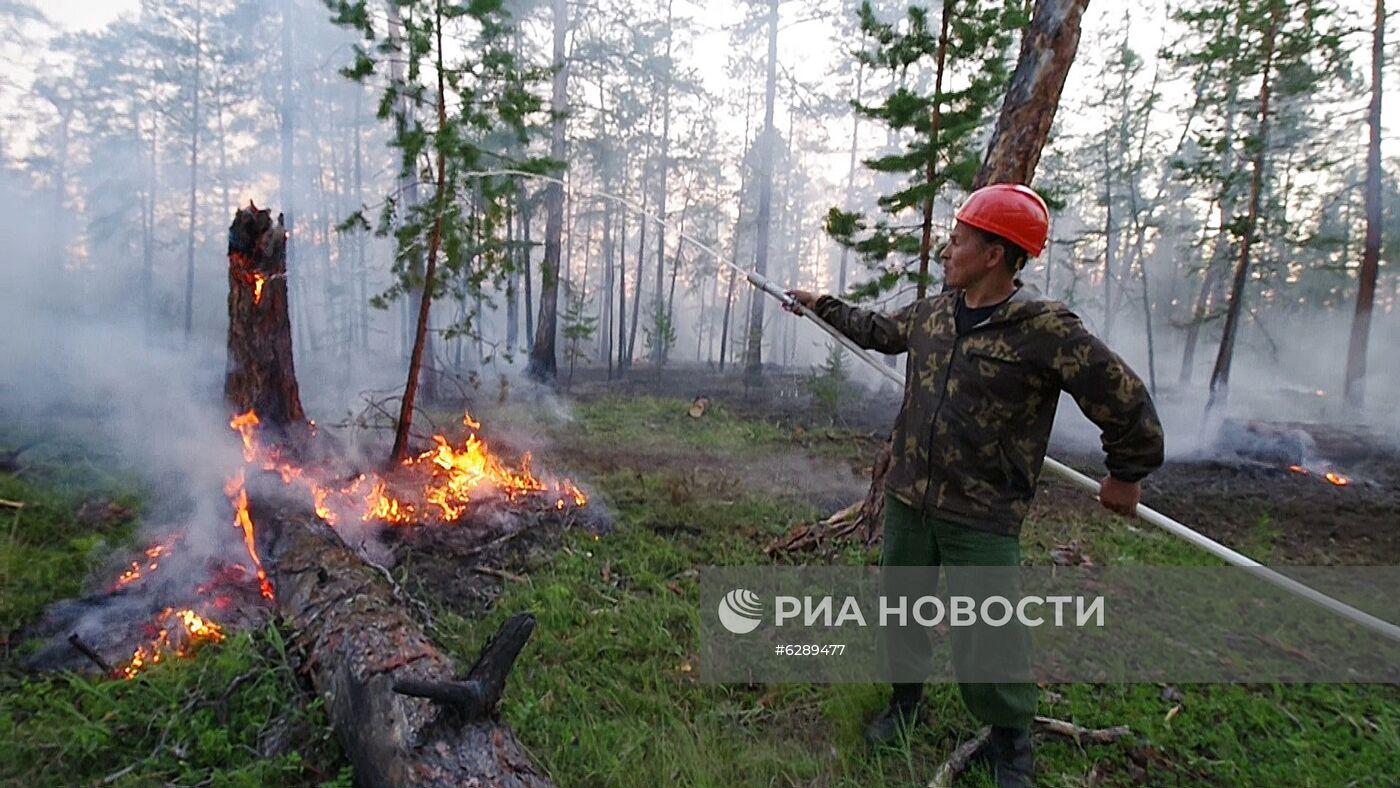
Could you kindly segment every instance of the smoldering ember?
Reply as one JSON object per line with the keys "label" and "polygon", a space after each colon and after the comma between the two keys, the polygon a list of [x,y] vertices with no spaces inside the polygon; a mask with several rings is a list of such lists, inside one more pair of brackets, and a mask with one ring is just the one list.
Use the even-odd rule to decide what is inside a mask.
{"label": "smoldering ember", "polygon": [[[311,0],[15,0],[0,5],[4,25],[0,197],[8,218],[0,306],[0,783],[22,785],[513,786],[586,785],[1383,785],[1400,772],[1400,688],[1356,680],[1301,683],[1283,668],[1268,684],[1164,682],[1055,684],[1077,667],[1028,633],[1116,626],[1109,568],[1233,566],[1323,621],[1186,583],[1231,652],[1196,649],[1206,618],[1152,633],[1198,662],[1248,650],[1262,666],[1318,667],[1373,637],[1400,640],[1386,568],[1400,563],[1400,378],[1388,353],[1400,340],[1400,106],[1386,100],[1396,22],[1383,0],[1178,0],[1129,8],[1071,0],[843,4],[818,11],[780,0],[725,4]],[[786,597],[723,584],[717,622],[805,683],[771,683],[705,654],[714,604],[701,585],[737,568],[796,579]],[[927,587],[864,607],[820,572],[870,566],[928,569]],[[1009,581],[1018,565],[1082,579],[1082,597],[1043,595]],[[882,668],[848,675],[930,681],[869,686],[825,678],[833,659],[879,660]],[[980,682],[975,668],[994,662],[1022,678],[1040,643],[1042,682]],[[832,631],[879,626],[878,651],[832,646]],[[1130,668],[1138,652],[1103,655]]]}

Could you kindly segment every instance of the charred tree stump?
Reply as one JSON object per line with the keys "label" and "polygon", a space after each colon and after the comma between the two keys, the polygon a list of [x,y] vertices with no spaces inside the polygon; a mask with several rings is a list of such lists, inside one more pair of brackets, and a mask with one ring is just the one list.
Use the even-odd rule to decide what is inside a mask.
{"label": "charred tree stump", "polygon": [[[1081,21],[1089,0],[1037,0],[1031,25],[1024,31],[1018,60],[984,162],[973,184],[978,187],[994,183],[1030,183],[1052,126],[1068,71],[1073,63],[1080,37]],[[768,546],[767,550],[815,550],[826,544],[859,537],[869,546],[882,538],[885,477],[891,463],[892,445],[887,442],[875,460],[870,489],[857,514],[848,509],[823,523],[804,526]]]}
{"label": "charred tree stump", "polygon": [[506,788],[542,788],[550,785],[495,710],[510,670],[533,629],[534,619],[525,613],[508,620],[465,676],[459,674],[453,661],[436,649],[377,571],[344,547],[335,533],[308,512],[280,510],[264,502],[272,498],[255,495],[251,513],[257,524],[257,547],[276,592],[276,605],[305,658],[305,671],[324,702],[333,727],[353,765],[358,786],[502,786]]}
{"label": "charred tree stump", "polygon": [[305,421],[293,360],[292,337],[289,317],[286,260],[287,235],[280,214],[274,223],[270,211],[251,204],[237,211],[229,230],[228,257],[229,294],[225,397],[237,412],[255,411],[262,425],[284,430]]}

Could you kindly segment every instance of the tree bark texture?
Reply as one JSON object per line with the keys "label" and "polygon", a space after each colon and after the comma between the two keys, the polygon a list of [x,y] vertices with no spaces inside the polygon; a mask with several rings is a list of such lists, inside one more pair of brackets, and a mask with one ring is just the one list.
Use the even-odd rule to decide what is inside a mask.
{"label": "tree bark texture", "polygon": [[[421,372],[425,357],[430,358],[428,327],[435,283],[437,260],[441,245],[446,199],[446,151],[440,147],[437,151],[434,220],[417,311],[413,342],[404,392],[401,400],[394,444],[391,450],[390,464],[398,464],[410,455],[409,443],[414,415],[415,402],[420,389]],[[445,80],[443,58],[442,12],[440,5],[437,12],[436,45],[438,131],[444,133],[447,127]],[[431,399],[431,392],[424,391],[425,396]]]}
{"label": "tree bark texture", "polygon": [[1269,142],[1269,118],[1271,98],[1271,80],[1281,13],[1275,4],[1266,38],[1266,54],[1261,85],[1258,136],[1252,171],[1249,206],[1238,258],[1235,268],[1220,347],[1210,382],[1210,392],[1206,409],[1207,417],[1226,403],[1235,342],[1248,278],[1252,247],[1258,228],[1264,173]]}
{"label": "tree bark texture", "polygon": [[1089,0],[1038,0],[1031,23],[1023,34],[1019,56],[987,154],[974,184],[977,188],[992,183],[1030,183],[1055,117],[1064,83],[1076,53],[1081,31],[1081,20]]}
{"label": "tree bark texture", "polygon": [[228,272],[229,277],[227,355],[224,396],[237,412],[255,411],[262,424],[284,430],[305,420],[294,367],[286,272],[286,232],[280,216],[274,223],[270,211],[250,205],[237,211],[229,231]]}
{"label": "tree bark texture", "polygon": [[657,234],[656,282],[653,309],[653,327],[657,332],[651,352],[651,362],[658,367],[665,361],[667,353],[666,344],[660,330],[663,326],[663,288],[665,277],[667,205],[669,173],[672,78],[674,67],[672,57],[673,36],[672,29],[672,1],[668,0],[667,9],[665,65],[666,71],[662,115],[662,131],[659,166],[660,174],[657,215],[662,221],[658,223]]}
{"label": "tree bark texture", "polygon": [[195,236],[198,208],[197,191],[199,175],[200,113],[202,53],[202,17],[200,5],[197,1],[195,6],[194,57],[194,68],[191,110],[192,115],[190,151],[187,246],[186,253],[186,277],[184,299],[184,334],[187,344],[192,333],[195,268]]}
{"label": "tree bark texture", "polygon": [[[564,202],[563,186],[551,181],[546,189],[546,233],[544,257],[541,267],[541,288],[538,320],[526,372],[535,381],[552,383],[557,375],[556,347],[558,284],[560,265]],[[565,130],[567,106],[567,81],[566,42],[569,26],[567,0],[553,0],[553,66],[555,70],[553,78],[551,108],[555,114],[552,122],[550,156],[554,161],[565,161]]]}
{"label": "tree bark texture", "polygon": [[[944,0],[941,11],[940,33],[936,58],[934,91],[930,122],[930,152],[926,170],[926,181],[931,185],[937,175],[938,139],[941,123],[941,108],[951,16],[954,11],[955,0]],[[934,197],[931,193],[924,203],[922,209],[922,222],[919,258],[919,280],[917,286],[917,298],[922,299],[927,295],[927,282],[932,244],[932,233]]]}
{"label": "tree bark texture", "polygon": [[[774,146],[776,142],[776,130],[774,123],[777,65],[777,42],[779,18],[778,0],[769,0],[767,69],[764,122],[762,127],[759,151],[759,191],[757,212],[755,270],[759,276],[767,276],[771,217]],[[762,372],[763,327],[766,303],[766,298],[751,299],[745,363],[745,374],[752,378],[760,377]]]}
{"label": "tree bark texture", "polygon": [[[529,788],[550,786],[495,710],[509,671],[535,624],[527,613],[508,620],[471,669],[461,676],[452,660],[436,649],[386,584],[382,573],[345,548],[333,531],[306,511],[279,509],[265,502],[272,499],[253,493],[251,513],[256,525],[257,548],[276,591],[276,605],[305,658],[304,669],[321,697],[337,735],[354,768],[357,786],[438,787],[478,785]],[[280,487],[280,480],[269,479],[269,485]]]}
{"label": "tree bark texture", "polygon": [[[1227,180],[1222,186],[1218,202],[1219,228],[1211,258],[1208,262],[1191,321],[1187,328],[1179,380],[1180,385],[1189,384],[1193,375],[1196,349],[1201,328],[1209,316],[1209,310],[1222,281],[1229,256],[1231,235],[1228,229],[1233,217],[1234,205],[1231,188]],[[1234,122],[1238,97],[1238,80],[1232,77],[1228,87],[1220,168],[1222,178],[1227,177],[1234,167]]]}
{"label": "tree bark texture", "polygon": [[1364,383],[1369,333],[1379,266],[1382,214],[1381,195],[1382,79],[1383,74],[1385,13],[1383,0],[1376,0],[1372,71],[1372,93],[1368,119],[1370,137],[1368,147],[1365,194],[1366,228],[1356,308],[1350,335],[1345,381],[1345,394],[1348,404],[1357,409],[1364,405]]}

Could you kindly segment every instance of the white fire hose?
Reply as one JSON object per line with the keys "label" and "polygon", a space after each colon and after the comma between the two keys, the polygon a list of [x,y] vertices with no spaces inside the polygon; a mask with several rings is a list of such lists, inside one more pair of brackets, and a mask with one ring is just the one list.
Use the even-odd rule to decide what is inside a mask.
{"label": "white fire hose", "polygon": [[[1174,519],[1140,503],[1135,510],[1138,517],[1198,547],[1232,565],[1244,568],[1258,578],[1299,596],[1389,639],[1400,642],[1400,627],[1345,603],[1263,565],[1255,560],[1206,536]],[[676,230],[681,239],[691,243],[737,273],[742,274],[751,285],[807,318],[856,356],[902,389],[905,385],[904,375],[880,362],[868,351],[787,295],[786,291],[762,275],[749,271],[726,259],[718,251],[682,231]],[[1097,496],[1100,483],[1047,455],[1043,466],[1049,471]],[[499,169],[467,173],[476,176],[521,176],[535,178],[566,186],[561,179],[520,170]],[[669,229],[675,230],[665,218],[655,216],[628,200],[607,193],[587,192],[590,196],[611,200],[650,218]]]}

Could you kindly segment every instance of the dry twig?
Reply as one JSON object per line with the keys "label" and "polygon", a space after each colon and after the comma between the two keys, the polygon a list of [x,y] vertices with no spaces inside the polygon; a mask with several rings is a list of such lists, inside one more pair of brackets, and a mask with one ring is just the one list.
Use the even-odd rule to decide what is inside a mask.
{"label": "dry twig", "polygon": [[[1131,729],[1126,726],[1115,726],[1110,728],[1094,729],[1085,728],[1068,721],[1040,716],[1035,716],[1032,727],[1032,735],[1038,738],[1070,739],[1080,746],[1088,744],[1111,744],[1131,734]],[[928,788],[950,788],[962,773],[973,763],[987,757],[985,750],[991,738],[991,727],[984,727],[977,735],[960,745],[938,769],[928,784]]]}

